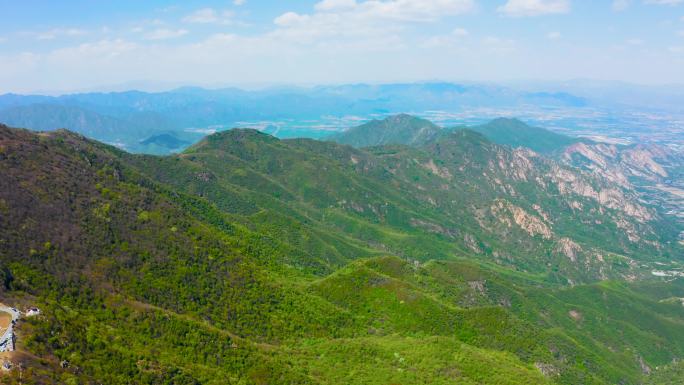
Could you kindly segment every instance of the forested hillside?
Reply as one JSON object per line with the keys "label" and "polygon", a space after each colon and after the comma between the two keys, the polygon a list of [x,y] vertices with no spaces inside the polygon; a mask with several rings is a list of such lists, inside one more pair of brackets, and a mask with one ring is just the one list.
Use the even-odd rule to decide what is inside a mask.
{"label": "forested hillside", "polygon": [[0,125],[0,296],[3,303],[40,306],[41,316],[19,320],[15,368],[1,378],[7,383],[334,384],[398,383],[529,384],[630,384],[675,382],[684,350],[684,279],[652,277],[652,269],[681,270],[683,250],[677,242],[678,224],[641,200],[633,189],[613,184],[603,176],[524,150],[497,145],[475,131],[461,130],[424,136],[407,144],[392,142],[364,149],[307,139],[281,140],[256,131],[236,129],[212,135],[180,154],[164,157],[132,155],[64,130],[39,134]]}

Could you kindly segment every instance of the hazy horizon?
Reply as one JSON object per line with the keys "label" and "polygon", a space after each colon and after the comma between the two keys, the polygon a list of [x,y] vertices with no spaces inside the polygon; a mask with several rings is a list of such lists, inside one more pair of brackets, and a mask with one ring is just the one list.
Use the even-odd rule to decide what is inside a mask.
{"label": "hazy horizon", "polygon": [[0,95],[12,94],[23,95],[43,95],[56,97],[76,94],[97,93],[113,93],[134,92],[157,93],[171,92],[186,88],[197,88],[211,91],[215,90],[234,89],[251,92],[292,88],[305,90],[321,87],[330,87],[356,85],[363,85],[376,86],[402,84],[436,84],[481,85],[499,86],[513,88],[531,88],[550,91],[556,90],[562,86],[582,84],[605,88],[621,86],[632,87],[641,87],[649,89],[672,89],[684,92],[684,83],[642,83],[619,80],[606,80],[583,78],[576,78],[572,79],[513,79],[496,81],[492,80],[448,79],[428,79],[385,81],[357,81],[341,82],[297,83],[280,82],[268,83],[219,83],[185,82],[138,80],[112,84],[101,84],[82,88],[62,89],[38,89],[26,91],[0,89]]}

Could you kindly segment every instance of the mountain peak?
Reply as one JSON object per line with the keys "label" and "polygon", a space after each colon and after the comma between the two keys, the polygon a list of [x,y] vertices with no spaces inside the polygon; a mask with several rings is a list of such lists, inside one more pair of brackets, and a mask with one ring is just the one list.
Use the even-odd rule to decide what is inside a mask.
{"label": "mountain peak", "polygon": [[477,126],[471,127],[472,130],[482,134],[494,143],[516,147],[526,147],[540,153],[549,153],[560,150],[569,145],[576,143],[578,140],[543,128],[531,126],[519,119],[502,117],[493,120],[485,124]]}
{"label": "mountain peak", "polygon": [[206,137],[202,140],[189,148],[184,152],[193,152],[199,149],[211,149],[219,147],[230,146],[239,143],[245,143],[249,142],[258,143],[260,142],[265,143],[278,141],[279,139],[271,135],[267,134],[255,129],[243,128],[235,128],[224,131],[217,132]]}
{"label": "mountain peak", "polygon": [[517,118],[504,117],[500,117],[492,120],[488,123],[486,124],[495,125],[505,125],[521,127],[531,127],[526,123]]}
{"label": "mountain peak", "polygon": [[421,121],[428,122],[427,120],[405,113],[400,113],[398,114],[392,115],[385,118],[380,121],[384,121],[393,122],[412,121]]}
{"label": "mountain peak", "polygon": [[366,147],[391,144],[410,145],[416,145],[423,144],[432,140],[441,134],[442,130],[440,127],[427,120],[407,114],[404,113],[390,116],[382,120],[373,120],[356,127],[351,128],[344,132],[332,137],[333,140],[343,144],[347,144],[356,147]]}
{"label": "mountain peak", "polygon": [[173,150],[182,148],[190,144],[189,142],[182,140],[172,133],[161,133],[163,134],[154,135],[145,139],[141,141],[141,144],[146,145],[154,145],[159,146],[163,148]]}
{"label": "mountain peak", "polygon": [[208,136],[207,139],[214,141],[222,141],[227,140],[236,141],[259,140],[263,140],[274,141],[278,139],[268,134],[255,129],[247,128],[234,128],[224,131],[218,132]]}

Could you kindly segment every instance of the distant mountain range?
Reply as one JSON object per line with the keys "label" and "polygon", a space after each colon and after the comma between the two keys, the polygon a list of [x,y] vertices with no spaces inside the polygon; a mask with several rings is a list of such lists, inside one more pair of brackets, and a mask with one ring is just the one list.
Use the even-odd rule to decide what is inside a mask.
{"label": "distant mountain range", "polygon": [[[581,87],[564,84],[549,85],[505,86],[486,84],[461,84],[435,82],[373,85],[361,84],[309,87],[279,87],[250,91],[232,88],[210,90],[194,87],[186,87],[164,92],[130,91],[106,93],[86,93],[57,96],[0,94],[0,123],[37,130],[69,129],[136,153],[166,154],[180,149],[146,144],[149,137],[162,134],[175,137],[175,141],[194,143],[209,133],[236,127],[260,129],[282,138],[307,137],[319,139],[354,125],[404,112],[432,119],[443,126],[466,125],[475,126],[500,116],[519,116],[530,122],[567,134],[569,127],[575,135],[597,135],[596,127],[612,128],[614,139],[650,138],[649,130],[656,124],[668,127],[680,120],[678,109],[672,107],[672,100],[679,100],[675,90],[645,89],[651,101],[666,100],[670,103],[658,108],[658,103],[652,106],[646,101],[620,98],[618,92],[605,93],[615,88],[626,92],[634,89],[623,85],[615,85],[606,89],[586,84]],[[684,143],[680,133],[676,143]],[[676,126],[670,135],[678,136]],[[657,116],[659,120],[655,121],[648,116]]]}
{"label": "distant mountain range", "polygon": [[496,143],[513,147],[525,147],[540,153],[550,154],[559,151],[572,144],[591,141],[578,139],[555,133],[545,129],[530,126],[519,120],[507,118],[499,118],[482,125],[457,127],[444,129],[427,120],[405,114],[401,114],[381,120],[374,120],[327,138],[343,144],[347,144],[357,147],[365,147],[385,145],[389,144],[420,145],[425,144],[451,131],[461,129],[468,129],[480,133]]}
{"label": "distant mountain range", "polygon": [[[240,122],[253,122],[288,119],[302,121],[319,119],[326,116],[353,116],[368,117],[404,111],[420,111],[435,110],[454,111],[469,106],[517,106],[528,105],[566,107],[587,105],[587,100],[565,93],[524,92],[498,86],[482,85],[462,85],[447,83],[418,83],[412,84],[367,85],[363,84],[306,88],[276,88],[257,91],[246,91],[232,88],[215,90],[187,87],[165,92],[151,93],[135,91],[111,93],[88,93],[59,96],[23,95],[10,94],[0,95],[0,122],[13,126],[39,130],[69,129],[99,140],[114,144],[133,152],[165,152],[162,147],[151,147],[143,143],[148,137],[162,133],[175,136],[180,141],[196,142],[212,127],[223,129],[241,126]],[[294,136],[307,137],[320,137],[320,127],[300,128]]]}

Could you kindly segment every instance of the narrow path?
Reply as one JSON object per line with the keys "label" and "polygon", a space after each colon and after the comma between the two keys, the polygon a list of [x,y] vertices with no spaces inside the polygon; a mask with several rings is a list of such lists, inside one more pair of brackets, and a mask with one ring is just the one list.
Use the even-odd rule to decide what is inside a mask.
{"label": "narrow path", "polygon": [[0,352],[13,351],[15,347],[14,344],[15,340],[14,333],[14,322],[19,319],[20,313],[17,309],[9,307],[0,303]]}

